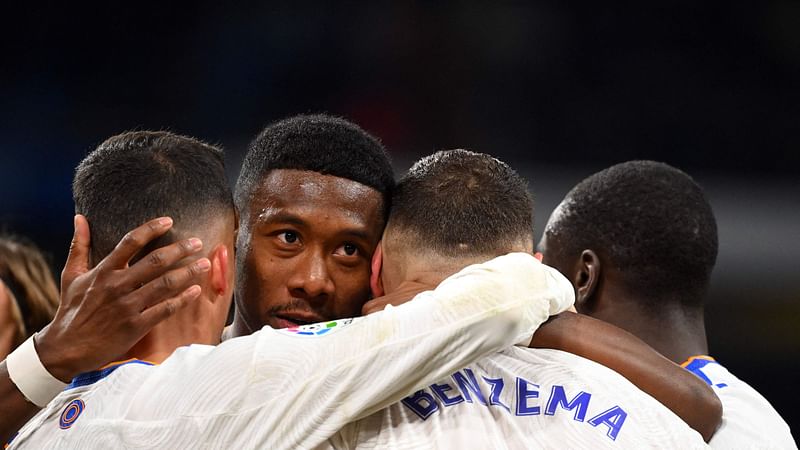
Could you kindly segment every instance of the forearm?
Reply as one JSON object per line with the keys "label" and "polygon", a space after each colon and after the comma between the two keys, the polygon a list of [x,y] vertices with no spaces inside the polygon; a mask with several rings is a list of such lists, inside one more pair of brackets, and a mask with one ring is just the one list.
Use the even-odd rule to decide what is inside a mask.
{"label": "forearm", "polygon": [[3,411],[0,415],[0,445],[8,442],[25,423],[40,410],[37,406],[27,401],[24,396],[10,378],[5,361],[0,363],[0,411]]}
{"label": "forearm", "polygon": [[707,442],[713,435],[721,421],[722,409],[721,403],[714,393],[704,382],[661,355],[635,336],[608,323],[579,314],[565,313],[554,317],[537,330],[530,344],[531,348],[551,348],[569,352],[594,361],[614,370],[666,406],[704,437]]}
{"label": "forearm", "polygon": [[[3,442],[7,442],[38,410],[46,405],[68,385],[54,375],[53,367],[57,369],[55,373],[61,374],[68,380],[73,377],[67,374],[77,375],[77,372],[69,372],[69,358],[64,357],[68,352],[41,352],[48,347],[46,337],[37,333],[17,347],[2,363],[0,374],[0,410],[4,412],[0,424]],[[41,332],[46,334],[49,325]]]}

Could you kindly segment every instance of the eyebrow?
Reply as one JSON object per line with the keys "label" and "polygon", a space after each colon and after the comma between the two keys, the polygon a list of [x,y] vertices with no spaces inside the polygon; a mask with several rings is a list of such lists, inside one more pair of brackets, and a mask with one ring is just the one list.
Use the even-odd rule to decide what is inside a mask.
{"label": "eyebrow", "polygon": [[370,237],[369,234],[361,230],[353,229],[346,229],[342,231],[342,234],[348,235],[361,240],[369,241]]}
{"label": "eyebrow", "polygon": [[293,214],[283,211],[272,213],[265,213],[259,214],[256,220],[257,224],[285,223],[292,224],[298,226],[307,226],[307,223],[299,217]]}

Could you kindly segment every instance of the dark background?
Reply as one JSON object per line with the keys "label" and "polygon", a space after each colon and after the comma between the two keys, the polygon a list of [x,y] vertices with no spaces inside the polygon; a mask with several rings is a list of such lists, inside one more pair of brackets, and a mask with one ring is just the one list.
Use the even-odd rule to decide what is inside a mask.
{"label": "dark background", "polygon": [[527,176],[537,197],[537,237],[549,213],[571,186],[584,177],[611,164],[637,158],[659,159],[688,171],[707,189],[719,221],[720,253],[708,305],[707,323],[712,355],[762,392],[797,432],[800,421],[791,392],[800,372],[800,282],[796,257],[800,252],[800,133],[800,3],[793,1],[711,2],[661,2],[654,6],[552,2],[486,4],[466,1],[446,4],[398,3],[287,2],[231,7],[222,2],[94,4],[8,4],[0,14],[0,227],[30,236],[52,255],[55,269],[61,268],[71,234],[71,176],[81,158],[106,137],[128,129],[168,129],[224,145],[233,182],[248,140],[270,121],[301,112],[328,112],[349,117],[383,139],[401,172],[417,157],[442,148],[463,147],[494,154]]}

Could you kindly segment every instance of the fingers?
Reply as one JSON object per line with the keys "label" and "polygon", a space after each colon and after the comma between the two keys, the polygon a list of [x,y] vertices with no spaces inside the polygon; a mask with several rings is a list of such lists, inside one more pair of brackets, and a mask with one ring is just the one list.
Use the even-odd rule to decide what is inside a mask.
{"label": "fingers", "polygon": [[69,253],[61,277],[61,291],[67,289],[74,279],[81,275],[89,270],[90,238],[90,234],[87,219],[82,215],[76,215],[74,218],[74,234],[70,246]]}
{"label": "fingers", "polygon": [[124,268],[131,258],[135,255],[150,242],[166,233],[172,226],[173,222],[171,218],[167,217],[162,217],[150,221],[127,233],[121,240],[114,249],[102,262],[103,265],[113,269],[120,269]]}
{"label": "fingers", "polygon": [[156,278],[135,291],[131,296],[131,300],[138,311],[143,311],[158,304],[176,296],[190,286],[201,283],[205,273],[209,271],[211,264],[207,258],[201,258],[192,263],[170,271]]}
{"label": "fingers", "polygon": [[143,336],[156,325],[176,313],[199,297],[201,290],[200,286],[196,285],[192,285],[177,296],[162,301],[142,311],[140,318],[140,330]]}
{"label": "fingers", "polygon": [[160,276],[174,265],[183,259],[198,252],[202,249],[202,242],[196,238],[190,238],[156,249],[138,261],[121,275],[119,282],[125,289],[132,290],[147,283]]}

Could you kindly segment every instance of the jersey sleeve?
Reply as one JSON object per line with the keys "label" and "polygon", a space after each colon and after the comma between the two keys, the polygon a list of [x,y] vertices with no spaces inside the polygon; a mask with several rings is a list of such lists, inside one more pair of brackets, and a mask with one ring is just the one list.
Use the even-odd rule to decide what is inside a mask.
{"label": "jersey sleeve", "polygon": [[294,432],[303,433],[311,429],[331,435],[345,424],[370,414],[490,353],[530,338],[537,327],[551,315],[567,309],[574,301],[573,287],[561,274],[527,254],[517,253],[499,257],[486,263],[469,266],[441,283],[435,290],[422,293],[410,302],[343,324],[336,323],[325,333],[301,335],[295,330],[280,330],[265,335],[256,353],[256,371],[274,377],[277,371],[285,371],[280,391],[292,404],[284,413],[284,420],[296,424]]}

